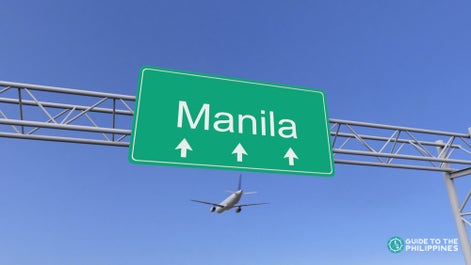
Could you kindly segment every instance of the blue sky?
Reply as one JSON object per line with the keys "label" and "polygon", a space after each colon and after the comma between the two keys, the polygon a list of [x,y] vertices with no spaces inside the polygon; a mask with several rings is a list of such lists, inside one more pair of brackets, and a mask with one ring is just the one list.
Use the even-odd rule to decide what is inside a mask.
{"label": "blue sky", "polygon": [[[2,80],[135,95],[140,67],[144,65],[320,89],[326,92],[330,118],[335,118],[461,132],[465,132],[470,125],[468,107],[471,83],[470,4],[465,1],[286,1],[6,1],[1,4],[0,80]],[[270,201],[269,205],[244,209],[242,213],[211,214],[207,206],[191,203],[189,199],[220,200],[227,195],[224,190],[236,188],[239,172],[169,167],[134,165],[128,162],[126,148],[0,139],[0,264],[221,264],[396,264],[460,264],[463,260],[461,253],[389,253],[385,244],[390,237],[457,237],[442,175],[438,173],[336,165],[336,177],[329,178],[253,173],[244,173],[244,188],[260,192],[242,199],[246,202]],[[461,181],[460,196],[467,192],[470,183]]]}

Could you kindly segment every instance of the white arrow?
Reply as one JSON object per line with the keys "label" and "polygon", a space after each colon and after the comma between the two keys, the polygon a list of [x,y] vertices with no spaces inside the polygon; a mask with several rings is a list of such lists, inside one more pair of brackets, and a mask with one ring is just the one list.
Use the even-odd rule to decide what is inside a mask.
{"label": "white arrow", "polygon": [[235,148],[232,153],[233,154],[237,154],[237,162],[242,162],[243,158],[242,154],[243,155],[247,155],[247,154],[243,146],[239,143]]}
{"label": "white arrow", "polygon": [[284,158],[288,158],[289,164],[290,166],[294,166],[294,159],[298,159],[298,158],[296,154],[291,147],[290,147],[284,156]]}
{"label": "white arrow", "polygon": [[186,158],[187,154],[187,150],[193,151],[191,147],[185,138],[183,138],[183,140],[179,143],[175,149],[175,150],[180,149],[181,152],[180,155],[182,158]]}

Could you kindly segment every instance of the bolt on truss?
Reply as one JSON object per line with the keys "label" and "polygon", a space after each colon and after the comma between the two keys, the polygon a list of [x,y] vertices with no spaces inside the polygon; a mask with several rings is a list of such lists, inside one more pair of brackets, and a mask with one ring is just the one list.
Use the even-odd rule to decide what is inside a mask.
{"label": "bolt on truss", "polygon": [[0,137],[42,140],[78,143],[120,146],[129,146],[130,129],[121,128],[129,128],[132,120],[135,97],[131,96],[72,89],[0,81]]}

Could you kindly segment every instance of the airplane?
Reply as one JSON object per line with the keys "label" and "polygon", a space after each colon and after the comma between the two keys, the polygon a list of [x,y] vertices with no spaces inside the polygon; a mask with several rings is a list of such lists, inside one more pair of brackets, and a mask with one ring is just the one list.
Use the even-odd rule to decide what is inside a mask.
{"label": "airplane", "polygon": [[222,213],[235,207],[235,211],[236,213],[240,213],[242,209],[242,207],[260,205],[267,204],[269,203],[261,203],[241,204],[237,204],[240,200],[243,194],[253,194],[257,192],[244,192],[241,187],[241,183],[242,175],[240,175],[239,178],[238,190],[236,191],[228,191],[232,193],[225,199],[221,202],[219,203],[215,203],[197,200],[191,200],[191,201],[209,205],[211,205],[210,211],[213,212]]}

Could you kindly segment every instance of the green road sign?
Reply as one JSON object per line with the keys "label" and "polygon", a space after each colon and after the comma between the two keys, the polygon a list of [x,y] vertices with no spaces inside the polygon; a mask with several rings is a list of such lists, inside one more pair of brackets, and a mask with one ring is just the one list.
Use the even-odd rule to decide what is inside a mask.
{"label": "green road sign", "polygon": [[141,71],[135,107],[134,122],[130,145],[129,158],[131,162],[138,163],[253,171],[298,174],[332,176],[334,172],[329,126],[324,93],[320,91],[288,86],[197,74],[149,67],[143,67]]}

